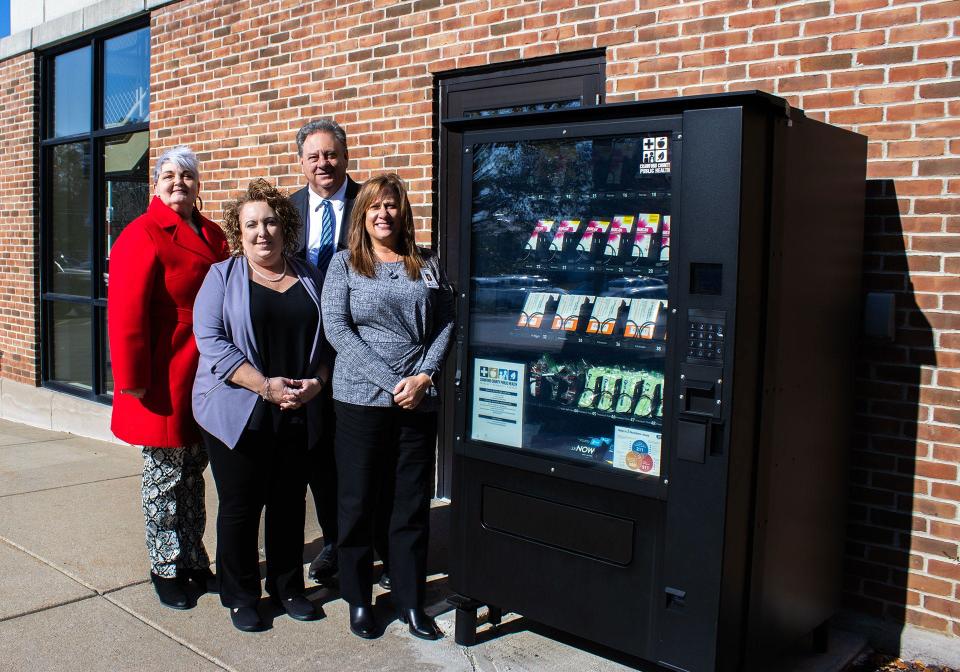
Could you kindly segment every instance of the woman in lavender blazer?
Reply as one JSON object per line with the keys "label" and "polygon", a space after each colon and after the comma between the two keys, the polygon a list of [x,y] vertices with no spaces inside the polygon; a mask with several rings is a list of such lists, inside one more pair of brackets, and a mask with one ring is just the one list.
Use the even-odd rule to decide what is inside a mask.
{"label": "woman in lavender blazer", "polygon": [[217,526],[217,566],[222,604],[229,609],[234,626],[246,632],[264,629],[256,609],[261,594],[257,544],[260,515],[265,507],[266,589],[293,619],[313,620],[320,615],[304,594],[302,551],[308,450],[320,437],[321,399],[318,394],[328,380],[332,351],[324,337],[319,302],[323,277],[316,268],[292,255],[298,242],[299,215],[288,199],[264,180],[254,180],[240,197],[226,206],[224,227],[233,258],[211,266],[194,304],[194,332],[200,357],[193,389],[193,410],[207,448],[219,499]]}

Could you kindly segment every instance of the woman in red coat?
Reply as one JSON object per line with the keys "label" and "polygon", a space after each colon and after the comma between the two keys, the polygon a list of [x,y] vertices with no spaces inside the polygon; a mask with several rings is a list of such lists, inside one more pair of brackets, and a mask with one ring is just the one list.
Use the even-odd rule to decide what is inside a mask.
{"label": "woman in red coat", "polygon": [[164,152],[154,167],[155,196],[144,214],[128,224],[111,249],[108,303],[108,327],[115,391],[111,427],[117,438],[141,446],[144,458],[142,498],[152,582],[162,604],[181,610],[190,607],[186,583],[191,580],[202,590],[213,586],[209,559],[202,541],[205,524],[204,483],[202,473],[208,462],[191,409],[191,392],[199,358],[192,330],[192,311],[195,297],[211,264],[228,258],[228,247],[223,231],[195,209],[200,184],[197,157],[188,147],[179,146]]}

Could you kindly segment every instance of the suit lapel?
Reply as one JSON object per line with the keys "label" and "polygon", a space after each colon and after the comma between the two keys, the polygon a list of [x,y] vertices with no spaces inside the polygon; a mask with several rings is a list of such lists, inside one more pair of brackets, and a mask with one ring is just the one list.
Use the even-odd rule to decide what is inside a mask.
{"label": "suit lapel", "polygon": [[300,190],[296,195],[303,196],[296,198],[301,220],[301,225],[299,235],[299,244],[297,250],[297,256],[301,258],[306,258],[306,250],[308,238],[308,228],[310,224],[309,201],[308,187]]}

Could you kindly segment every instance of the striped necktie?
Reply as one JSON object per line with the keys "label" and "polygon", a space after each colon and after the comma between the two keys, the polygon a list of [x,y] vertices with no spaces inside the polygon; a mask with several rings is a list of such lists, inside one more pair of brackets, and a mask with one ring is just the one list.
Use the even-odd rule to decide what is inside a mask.
{"label": "striped necktie", "polygon": [[326,199],[321,199],[320,205],[317,206],[317,211],[321,211],[321,228],[320,243],[317,252],[317,267],[323,272],[325,272],[334,253],[334,230],[335,220],[331,202]]}

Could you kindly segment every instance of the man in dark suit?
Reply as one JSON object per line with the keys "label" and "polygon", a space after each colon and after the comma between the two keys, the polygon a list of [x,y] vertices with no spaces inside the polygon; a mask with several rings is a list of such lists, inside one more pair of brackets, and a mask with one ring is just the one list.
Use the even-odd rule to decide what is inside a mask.
{"label": "man in dark suit", "polygon": [[[308,259],[325,273],[334,252],[346,248],[349,236],[351,208],[360,186],[347,175],[348,153],[346,134],[334,120],[322,119],[309,122],[299,130],[296,137],[298,156],[307,185],[291,195],[291,200],[300,213],[302,225],[297,255]],[[328,582],[338,572],[337,540],[337,484],[333,442],[335,422],[330,385],[323,390],[323,434],[317,447],[312,451],[309,481],[324,539],[324,546],[309,568],[309,578],[319,582]]]}

